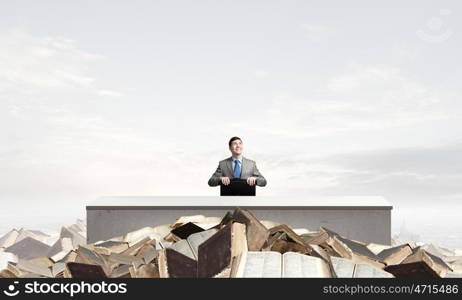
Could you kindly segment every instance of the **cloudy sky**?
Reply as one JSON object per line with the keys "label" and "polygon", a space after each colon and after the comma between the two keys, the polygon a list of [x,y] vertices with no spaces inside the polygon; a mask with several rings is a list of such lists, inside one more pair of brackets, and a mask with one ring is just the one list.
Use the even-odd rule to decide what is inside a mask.
{"label": "cloudy sky", "polygon": [[[462,112],[461,5],[458,1],[383,1],[381,5],[367,1],[93,1],[2,1],[0,10],[0,200],[11,208],[1,210],[3,226],[45,216],[58,214],[64,218],[84,216],[83,204],[103,195],[215,195],[218,191],[206,185],[219,160],[229,156],[227,140],[237,134],[244,140],[245,156],[255,160],[269,185],[257,192],[261,195],[383,195],[396,206],[427,206],[445,200],[445,207],[459,206],[462,199]],[[10,212],[22,210],[20,218]]]}

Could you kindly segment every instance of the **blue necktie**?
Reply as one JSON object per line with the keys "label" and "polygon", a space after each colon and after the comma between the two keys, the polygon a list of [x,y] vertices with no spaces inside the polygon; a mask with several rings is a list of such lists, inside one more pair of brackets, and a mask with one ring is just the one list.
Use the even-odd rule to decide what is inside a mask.
{"label": "blue necktie", "polygon": [[239,160],[235,160],[234,174],[234,178],[240,178],[241,174],[241,169],[240,162]]}

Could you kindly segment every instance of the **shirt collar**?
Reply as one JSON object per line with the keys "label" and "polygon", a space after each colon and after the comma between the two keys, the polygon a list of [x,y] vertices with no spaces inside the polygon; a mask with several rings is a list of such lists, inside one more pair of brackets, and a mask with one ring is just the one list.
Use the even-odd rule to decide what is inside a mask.
{"label": "shirt collar", "polygon": [[242,164],[242,155],[238,157],[236,157],[236,158],[232,156],[233,163],[234,162],[236,161],[234,160],[239,160]]}

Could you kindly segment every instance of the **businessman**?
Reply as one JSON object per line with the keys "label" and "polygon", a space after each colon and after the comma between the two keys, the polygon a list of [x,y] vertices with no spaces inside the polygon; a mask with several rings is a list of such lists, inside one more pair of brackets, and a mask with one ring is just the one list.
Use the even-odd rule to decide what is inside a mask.
{"label": "businessman", "polygon": [[211,177],[208,182],[208,186],[217,186],[221,183],[224,185],[230,185],[230,178],[238,178],[245,179],[250,186],[257,185],[262,187],[266,185],[267,181],[259,171],[257,168],[255,161],[246,158],[242,156],[243,148],[242,140],[238,137],[232,137],[229,141],[229,149],[231,152],[232,156],[219,162],[218,168]]}

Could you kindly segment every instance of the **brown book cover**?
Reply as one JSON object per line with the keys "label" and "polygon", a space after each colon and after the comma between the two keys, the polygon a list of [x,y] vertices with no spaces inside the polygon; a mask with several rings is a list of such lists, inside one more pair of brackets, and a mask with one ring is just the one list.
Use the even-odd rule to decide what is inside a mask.
{"label": "brown book cover", "polygon": [[304,240],[291,229],[291,228],[284,224],[282,224],[271,228],[269,231],[269,235],[272,235],[278,232],[281,232],[286,234],[288,238],[289,241],[292,241],[303,245],[306,244],[305,240]]}
{"label": "brown book cover", "polygon": [[392,265],[385,267],[384,270],[392,274],[397,278],[410,278],[427,279],[440,278],[440,276],[430,267],[423,261],[418,261],[420,262],[404,263],[405,264]]}
{"label": "brown book cover", "polygon": [[136,255],[141,248],[146,244],[150,243],[155,239],[150,239],[149,237],[145,237],[145,238],[139,241],[130,247],[120,253],[120,254],[131,255]]}
{"label": "brown book cover", "polygon": [[420,246],[414,249],[413,250],[413,254],[415,254],[418,252],[424,252],[432,261],[437,269],[440,271],[444,270],[449,271],[453,271],[451,267],[441,258],[435,255],[434,255],[427,251],[423,249]]}
{"label": "brown book cover", "polygon": [[275,251],[280,253],[283,254],[287,252],[295,252],[303,254],[307,254],[311,253],[310,249],[305,245],[300,245],[300,244],[281,239],[280,239],[276,241],[271,245],[270,251]]}
{"label": "brown book cover", "polygon": [[279,225],[274,227],[269,230],[269,237],[264,247],[272,251],[276,251],[281,253],[290,252],[296,252],[305,254],[309,254],[312,252],[310,246],[298,235],[290,228],[286,225]]}
{"label": "brown book cover", "polygon": [[220,222],[220,223],[213,227],[213,228],[217,229],[221,229],[222,228],[228,224],[233,221],[233,213],[229,211],[225,214],[225,215]]}
{"label": "brown book cover", "polygon": [[212,277],[219,273],[229,266],[231,262],[231,245],[232,247],[231,239],[232,223],[230,223],[224,227],[199,246],[198,251],[198,277],[203,278]]}
{"label": "brown book cover", "polygon": [[16,278],[17,276],[13,273],[10,271],[6,269],[4,269],[0,271],[0,278]]}
{"label": "brown book cover", "polygon": [[265,244],[267,240],[269,234],[267,229],[253,214],[246,210],[240,209],[242,208],[238,208],[233,212],[233,217],[234,221],[245,224],[246,228],[246,233],[248,249],[250,251],[260,251]]}
{"label": "brown book cover", "polygon": [[72,277],[72,278],[87,279],[98,279],[105,278],[107,277],[103,270],[102,266],[96,265],[79,263],[69,262],[70,263],[66,263],[66,266]]}
{"label": "brown book cover", "polygon": [[166,255],[167,271],[170,278],[196,278],[198,270],[198,262],[178,252],[173,249],[167,248],[165,251]]}
{"label": "brown book cover", "polygon": [[158,267],[154,264],[144,264],[146,265],[142,265],[136,269],[136,278],[159,278],[159,272]]}
{"label": "brown book cover", "polygon": [[170,232],[181,239],[185,239],[189,237],[192,234],[200,232],[205,231],[204,229],[199,226],[196,225],[196,224],[189,222],[172,230]]}

